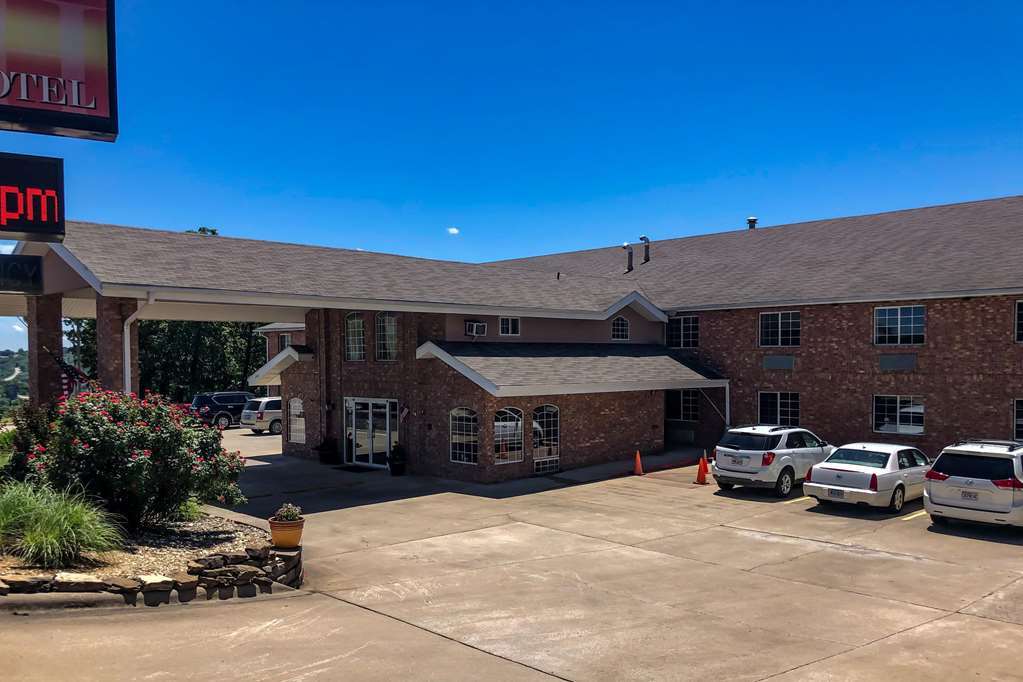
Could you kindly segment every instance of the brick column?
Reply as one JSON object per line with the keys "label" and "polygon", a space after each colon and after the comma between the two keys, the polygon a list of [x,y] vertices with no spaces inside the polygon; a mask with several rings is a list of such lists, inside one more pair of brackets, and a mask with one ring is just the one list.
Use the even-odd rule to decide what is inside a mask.
{"label": "brick column", "polygon": [[[96,300],[97,370],[99,383],[106,389],[123,391],[123,322],[138,308],[138,301],[134,299],[104,297],[97,294]],[[131,327],[132,391],[139,392],[138,333],[138,323],[134,322]]]}
{"label": "brick column", "polygon": [[62,295],[58,293],[39,296],[27,296],[28,340],[28,364],[30,401],[35,407],[52,403],[60,398],[62,391],[60,367],[54,359],[43,347],[59,355],[63,350],[62,309]]}

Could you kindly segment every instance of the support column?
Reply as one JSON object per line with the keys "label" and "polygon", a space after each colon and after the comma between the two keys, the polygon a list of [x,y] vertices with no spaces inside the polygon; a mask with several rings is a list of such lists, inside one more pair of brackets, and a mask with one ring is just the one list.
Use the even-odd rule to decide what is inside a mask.
{"label": "support column", "polygon": [[45,348],[59,355],[63,352],[62,307],[62,295],[58,293],[38,296],[27,296],[29,398],[31,404],[38,407],[56,402],[62,395],[61,370],[59,364]]}
{"label": "support column", "polygon": [[[97,293],[96,301],[97,369],[99,382],[103,388],[118,391],[124,391],[123,366],[123,322],[138,309],[138,301],[134,299],[103,297]],[[139,389],[138,336],[138,321],[131,324],[130,335],[131,340],[132,382],[131,390],[138,393]]]}

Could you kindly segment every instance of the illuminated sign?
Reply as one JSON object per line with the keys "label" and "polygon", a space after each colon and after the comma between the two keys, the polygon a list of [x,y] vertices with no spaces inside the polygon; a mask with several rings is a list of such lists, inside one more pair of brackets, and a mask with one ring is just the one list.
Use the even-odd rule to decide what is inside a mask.
{"label": "illuminated sign", "polygon": [[0,153],[0,239],[31,241],[61,242],[65,233],[63,159]]}
{"label": "illuminated sign", "polygon": [[43,270],[42,257],[38,256],[14,255],[0,255],[0,292],[9,293],[20,293],[36,295],[43,293]]}
{"label": "illuminated sign", "polygon": [[116,93],[113,0],[0,0],[0,129],[23,131],[114,141],[118,131]]}

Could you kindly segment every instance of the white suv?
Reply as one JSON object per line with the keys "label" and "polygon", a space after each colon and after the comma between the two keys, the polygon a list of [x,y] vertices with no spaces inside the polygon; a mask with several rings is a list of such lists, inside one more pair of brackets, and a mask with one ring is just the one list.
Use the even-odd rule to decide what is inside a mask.
{"label": "white suv", "polygon": [[727,430],[716,448],[711,471],[720,488],[727,491],[735,485],[772,488],[779,497],[787,497],[796,483],[804,478],[810,467],[826,459],[835,448],[807,430],[795,427],[759,425],[734,428]]}
{"label": "white suv", "polygon": [[944,525],[950,518],[1004,525],[1023,526],[1023,443],[1010,441],[987,441],[977,440],[959,443],[945,448],[927,473],[924,491],[924,505],[934,523]]}

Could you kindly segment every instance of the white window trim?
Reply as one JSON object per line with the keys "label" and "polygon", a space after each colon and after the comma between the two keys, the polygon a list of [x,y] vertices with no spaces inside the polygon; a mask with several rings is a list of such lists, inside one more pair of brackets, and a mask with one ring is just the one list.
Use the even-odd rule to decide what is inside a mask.
{"label": "white window trim", "polygon": [[1023,438],[1017,438],[1016,432],[1018,428],[1023,428],[1023,427],[1017,427],[1017,407],[1019,403],[1023,403],[1023,398],[1016,398],[1012,400],[1011,411],[1011,432],[1013,440],[1023,440]]}
{"label": "white window trim", "polygon": [[[449,422],[448,423],[449,461],[452,463],[477,466],[479,462],[480,450],[479,417],[479,412],[471,407],[459,406],[451,409],[448,413]],[[471,411],[476,416],[477,438],[477,449],[475,462],[463,460],[455,460],[453,456],[453,426],[454,410],[463,409]]]}
{"label": "white window trim", "polygon": [[[374,321],[374,360],[378,362],[397,362],[400,358],[400,335],[398,327],[398,314],[390,311],[381,311],[376,314]],[[394,340],[395,348],[395,357],[390,359],[380,357],[380,321],[383,319],[393,319],[395,327],[395,336]]]}
{"label": "white window trim", "polygon": [[[925,304],[911,304],[907,305],[883,306],[875,306],[872,324],[871,337],[873,345],[884,347],[921,347],[926,344],[927,336],[927,316]],[[883,310],[900,310],[903,308],[913,308],[920,307],[924,309],[924,327],[923,331],[924,341],[919,343],[905,343],[901,341],[901,324],[897,324],[899,341],[893,343],[882,343],[878,341],[877,326],[877,321],[878,311]],[[899,322],[901,322],[901,311],[899,314]],[[1015,328],[1012,333],[1015,334]]]}
{"label": "white window trim", "polygon": [[[631,341],[631,322],[625,317],[621,315],[616,315],[611,322],[611,341],[622,342]],[[625,324],[626,335],[625,338],[615,338],[615,330],[614,332],[615,322],[621,319]]]}
{"label": "white window trim", "polygon": [[[498,323],[499,336],[506,337],[517,337],[521,336],[521,318],[515,317],[501,316],[503,317],[499,317],[499,325]],[[509,320],[509,330],[511,327],[510,321],[515,320],[519,330],[515,333],[504,333],[503,328],[503,323],[505,320]]]}
{"label": "white window trim", "polygon": [[[502,465],[518,463],[524,461],[525,449],[524,414],[523,410],[515,407],[506,406],[495,411],[492,423],[494,428],[493,439],[493,455],[495,465]],[[497,414],[503,411],[517,413],[519,427],[518,431],[520,447],[516,459],[498,459],[497,446],[498,448],[497,422]]]}
{"label": "white window trim", "polygon": [[686,319],[697,320],[697,327],[699,323],[699,315],[693,314],[687,314],[683,315],[678,315],[670,317],[665,329],[665,345],[667,345],[667,330],[673,320],[678,320],[679,328],[679,345],[673,345],[667,347],[678,349],[690,349],[699,348],[699,331],[697,331],[697,340],[696,344],[690,345],[685,345],[685,332],[684,323]]}
{"label": "white window trim", "polygon": [[[531,432],[530,445],[531,455],[534,462],[534,473],[536,462],[546,462],[560,460],[561,444],[560,413],[560,406],[550,403],[545,403],[536,407],[530,411],[531,423]],[[556,414],[558,438],[557,439],[557,454],[552,456],[536,457],[536,450],[533,444],[532,424],[536,424],[537,410],[545,407],[550,407],[554,408],[554,414]]]}
{"label": "white window trim", "polygon": [[[797,348],[801,347],[802,335],[802,321],[801,310],[785,310],[781,311],[759,312],[757,332],[758,347],[767,348]],[[783,345],[781,342],[781,315],[786,313],[793,314],[798,314],[800,323],[799,336],[799,343],[795,344],[787,344]],[[767,344],[763,343],[762,330],[762,318],[767,315],[778,315],[778,343],[774,344]]]}
{"label": "white window trim", "polygon": [[[926,402],[923,395],[919,394],[873,394],[870,406],[870,421],[872,432],[895,436],[920,437],[927,435]],[[904,398],[919,398],[924,406],[924,423],[921,432],[917,433],[908,433],[900,431],[881,431],[876,429],[874,421],[875,413],[875,401],[877,397],[892,398],[896,398],[896,411],[897,427],[901,426],[898,422],[898,401]]]}
{"label": "white window trim", "polygon": [[[362,312],[353,311],[345,315],[344,320],[343,338],[344,362],[365,362],[367,359],[366,336],[366,322],[365,317]],[[349,358],[348,333],[348,321],[351,319],[360,319],[362,326],[362,358]]]}
{"label": "white window trim", "polygon": [[1023,344],[1023,340],[1018,335],[1017,330],[1019,329],[1020,315],[1020,309],[1023,304],[1023,299],[1019,299],[1015,301],[1014,308],[1014,316],[1013,327],[1011,332],[1015,343],[1019,344]]}
{"label": "white window trim", "polygon": [[[778,390],[774,391],[758,391],[757,398],[757,424],[761,423],[760,417],[761,415],[761,399],[763,394],[771,394],[777,396],[777,421],[772,425],[782,426],[786,428],[801,428],[802,417],[801,412],[802,403],[801,396],[799,391],[783,391]],[[797,415],[797,423],[793,425],[789,425],[781,424],[780,418],[781,404],[780,393],[788,393],[800,396],[799,401],[799,411]]]}

